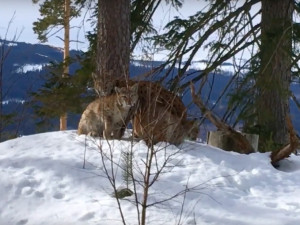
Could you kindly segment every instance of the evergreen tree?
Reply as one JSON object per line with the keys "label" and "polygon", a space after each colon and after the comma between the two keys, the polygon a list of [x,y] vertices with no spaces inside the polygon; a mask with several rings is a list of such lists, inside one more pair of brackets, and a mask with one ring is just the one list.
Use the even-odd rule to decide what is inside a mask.
{"label": "evergreen tree", "polygon": [[[230,59],[236,67],[232,78],[224,90],[220,91],[221,95],[230,92],[229,89],[236,85],[235,93],[231,91],[232,97],[227,111],[224,115],[223,119],[235,118],[239,119],[243,118],[247,125],[251,124],[250,130],[260,133],[261,148],[270,140],[274,143],[270,150],[277,149],[276,145],[286,144],[288,133],[286,126],[286,116],[289,112],[289,87],[291,79],[291,68],[297,64],[291,64],[295,56],[292,52],[292,30],[298,25],[292,21],[293,7],[298,14],[299,2],[291,0],[281,0],[277,1],[267,0],[258,0],[232,1],[213,0],[208,2],[206,8],[185,19],[177,17],[166,25],[167,33],[153,37],[154,43],[166,48],[171,52],[165,64],[169,68],[165,78],[170,78],[169,74],[175,67],[179,68],[178,74],[171,79],[172,85],[182,90],[189,86],[189,82],[200,82],[200,90],[208,80],[209,76],[216,72],[223,63]],[[199,52],[204,50],[208,52],[206,68],[190,75],[186,73],[190,65]],[[246,60],[237,59],[237,55],[242,56],[246,53],[251,56]],[[217,104],[224,97],[220,95]],[[260,20],[261,15],[261,23],[255,22]],[[299,74],[298,70],[294,71]]]}
{"label": "evergreen tree", "polygon": [[13,42],[17,41],[21,33],[22,32],[16,32],[10,40],[8,36],[11,24],[12,24],[14,17],[12,17],[8,24],[4,37],[0,37],[0,42],[1,40],[0,47],[0,142],[1,142],[10,138],[13,138],[17,136],[19,131],[17,129],[13,132],[8,132],[7,133],[6,128],[13,123],[16,118],[16,114],[18,113],[4,113],[3,107],[3,103],[6,96],[7,90],[4,92],[4,67],[7,59],[13,47],[8,45],[9,41]]}
{"label": "evergreen tree", "polygon": [[126,183],[126,188],[129,188],[129,186],[132,182],[133,178],[133,153],[131,152],[122,152],[121,154],[122,160],[121,167],[123,171],[122,174],[123,181]]}
{"label": "evergreen tree", "polygon": [[[34,32],[38,35],[38,39],[43,42],[46,42],[49,36],[53,35],[57,32],[50,33],[55,28],[62,27],[64,31],[64,39],[63,37],[64,45],[63,68],[62,78],[69,78],[69,46],[70,40],[69,36],[70,30],[70,21],[71,17],[79,16],[79,10],[76,9],[75,6],[71,6],[71,1],[69,0],[62,1],[58,0],[45,0],[40,6],[40,13],[43,18],[33,23],[33,28]],[[67,130],[67,113],[63,111],[60,117],[60,130]],[[33,0],[33,3],[37,3],[39,0]]]}
{"label": "evergreen tree", "polygon": [[[65,78],[64,79],[61,75],[63,71],[63,63],[57,63],[51,62],[49,66],[46,74],[44,74],[44,78],[45,82],[43,86],[36,92],[31,93],[33,98],[32,102],[34,110],[36,115],[39,119],[37,125],[39,131],[43,131],[53,129],[53,119],[58,117],[67,111],[70,113],[78,114],[82,113],[83,109],[90,102],[94,99],[93,93],[88,92],[87,85],[92,86],[90,76],[87,76],[83,71],[79,71],[76,75]],[[71,66],[73,61],[70,61]]]}

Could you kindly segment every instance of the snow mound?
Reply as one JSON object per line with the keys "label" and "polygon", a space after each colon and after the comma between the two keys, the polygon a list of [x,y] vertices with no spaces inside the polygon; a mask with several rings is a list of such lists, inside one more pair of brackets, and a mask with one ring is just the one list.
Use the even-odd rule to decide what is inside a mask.
{"label": "snow mound", "polygon": [[[300,220],[300,195],[298,194],[300,185],[300,158],[293,155],[282,163],[281,170],[277,170],[270,165],[268,154],[255,153],[247,155],[224,151],[201,143],[187,141],[178,147],[164,143],[159,143],[155,147],[158,152],[155,162],[154,172],[168,159],[166,166],[161,173],[158,179],[150,189],[149,204],[155,205],[148,208],[147,224],[172,224],[259,225],[271,224],[276,225],[298,225]],[[147,148],[143,141],[133,142],[126,140],[120,140],[106,141],[77,135],[75,131],[45,133],[27,136],[0,143],[0,224],[10,225],[69,224],[75,225],[100,224],[122,224],[115,198],[111,197],[113,190],[105,176],[103,164],[100,155],[99,146],[113,157],[115,162],[121,162],[121,152],[133,149],[135,176],[141,179],[145,159],[147,154]],[[133,203],[134,198],[132,196],[120,201],[127,224],[137,224],[136,208]],[[118,188],[125,185],[121,178],[121,168],[115,167]],[[142,187],[137,187],[138,197],[142,199]],[[188,188],[189,191],[174,198],[172,196],[182,193]],[[105,165],[110,165],[110,161],[104,160]],[[85,156],[85,169],[83,167]]]}

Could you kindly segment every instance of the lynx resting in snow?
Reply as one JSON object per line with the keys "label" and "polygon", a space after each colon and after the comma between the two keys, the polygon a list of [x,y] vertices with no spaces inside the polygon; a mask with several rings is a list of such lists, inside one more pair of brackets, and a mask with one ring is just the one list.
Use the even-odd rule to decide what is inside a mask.
{"label": "lynx resting in snow", "polygon": [[89,134],[93,136],[102,136],[107,139],[113,139],[111,138],[120,139],[123,135],[126,127],[132,115],[131,110],[133,110],[138,100],[138,85],[136,84],[130,87],[115,87],[115,93],[107,96],[100,97],[88,105],[86,109],[83,113],[80,120],[78,128],[78,134]]}

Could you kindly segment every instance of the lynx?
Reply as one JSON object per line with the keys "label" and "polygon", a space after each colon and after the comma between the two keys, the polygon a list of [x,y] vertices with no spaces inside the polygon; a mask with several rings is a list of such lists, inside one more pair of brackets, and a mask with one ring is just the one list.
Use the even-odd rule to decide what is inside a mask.
{"label": "lynx", "polygon": [[[148,105],[154,104],[158,104],[164,106],[168,106],[168,111],[177,116],[185,118],[187,117],[186,112],[186,108],[178,96],[162,87],[160,84],[149,81],[139,81],[119,79],[120,80],[116,80],[109,82],[106,92],[112,94],[110,93],[114,93],[113,87],[124,87],[131,86],[137,83],[139,87],[138,90],[139,101],[142,108],[147,108]],[[101,90],[101,82],[95,82],[95,88],[96,92],[100,95],[101,93],[97,90]]]}
{"label": "lynx", "polygon": [[92,136],[101,136],[107,139],[120,139],[123,135],[128,122],[131,118],[133,114],[131,111],[134,110],[138,100],[138,85],[136,84],[130,87],[115,87],[115,93],[108,96],[103,96],[90,103],[82,115],[78,127],[78,134],[88,134]]}
{"label": "lynx", "polygon": [[169,111],[167,107],[158,105],[150,107],[144,109],[140,108],[136,113],[134,117],[134,126],[133,128],[135,136],[141,138],[145,141],[148,146],[154,145],[159,142],[163,141],[168,142],[175,145],[179,145],[187,138],[192,140],[196,140],[198,133],[199,125],[197,121],[193,120],[189,120],[185,118],[179,117],[173,114]]}
{"label": "lynx", "polygon": [[[138,106],[135,110],[131,110],[132,115],[134,118],[133,125],[133,129],[135,137],[144,139],[148,145],[155,144],[158,142],[164,141],[177,145],[181,144],[185,138],[189,138],[193,140],[197,139],[199,125],[196,121],[188,120],[186,111],[187,110],[182,101],[178,96],[162,87],[160,84],[148,81],[118,80],[114,80],[114,85],[118,87],[126,87],[134,84],[138,84]],[[95,83],[95,89],[97,89],[98,83]]]}

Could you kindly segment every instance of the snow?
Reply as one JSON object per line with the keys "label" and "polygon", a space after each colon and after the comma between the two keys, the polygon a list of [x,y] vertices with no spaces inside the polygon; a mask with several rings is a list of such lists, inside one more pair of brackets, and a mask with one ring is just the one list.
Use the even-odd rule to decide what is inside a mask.
{"label": "snow", "polygon": [[[160,201],[164,202],[148,208],[147,224],[156,224],[247,225],[295,225],[300,224],[300,197],[299,193],[300,181],[300,157],[293,155],[282,162],[279,171],[270,165],[269,153],[256,153],[245,155],[226,151],[197,142],[186,141],[178,147],[164,143],[159,143],[154,147],[158,151],[153,172],[168,159],[166,166],[154,184],[150,189],[149,204]],[[48,224],[55,225],[122,224],[117,205],[116,199],[112,197],[113,190],[104,173],[104,165],[108,166],[108,172],[111,173],[110,163],[107,159],[102,163],[99,148],[113,156],[114,162],[114,173],[117,178],[117,187],[124,187],[124,182],[121,178],[121,169],[116,165],[120,163],[121,152],[131,149],[134,153],[133,162],[134,174],[136,178],[141,178],[147,153],[147,148],[143,141],[114,140],[110,141],[77,135],[75,130],[44,133],[26,136],[0,143],[0,224],[11,225],[31,225]],[[138,224],[135,205],[133,203],[134,197],[130,196],[120,201],[127,224]],[[189,187],[189,191],[168,201],[165,200],[185,190]],[[142,200],[142,187],[137,185],[137,197]],[[82,168],[85,154],[85,168]]]}
{"label": "snow", "polygon": [[154,68],[153,62],[149,61],[133,60],[129,63],[131,63],[131,65],[138,67],[150,68]]}
{"label": "snow", "polygon": [[[43,67],[47,65],[48,64],[25,64],[21,66],[16,70],[16,73],[26,73],[30,71],[40,71],[44,68]],[[16,63],[14,66],[18,66]]]}
{"label": "snow", "polygon": [[49,56],[47,55],[42,54],[38,53],[35,54],[44,58],[49,58]]}
{"label": "snow", "polygon": [[11,42],[11,43],[6,44],[11,47],[14,46],[14,47],[19,45],[16,43]]}
{"label": "snow", "polygon": [[[217,67],[218,72],[223,74],[224,75],[231,76],[236,72],[236,68],[234,68],[233,64],[228,62],[229,63],[224,63],[221,65]],[[189,67],[189,69],[200,70],[204,70],[208,67],[208,63],[205,61],[198,60],[200,61],[194,60],[196,61],[192,61]]]}
{"label": "snow", "polygon": [[2,105],[7,105],[11,103],[24,104],[25,102],[25,100],[23,99],[14,98],[10,99],[2,101]]}
{"label": "snow", "polygon": [[[6,40],[5,42],[1,41],[0,42],[0,46],[3,46],[5,44],[10,47],[14,47],[19,45],[15,42],[10,42]],[[1,35],[0,37],[1,39]]]}

